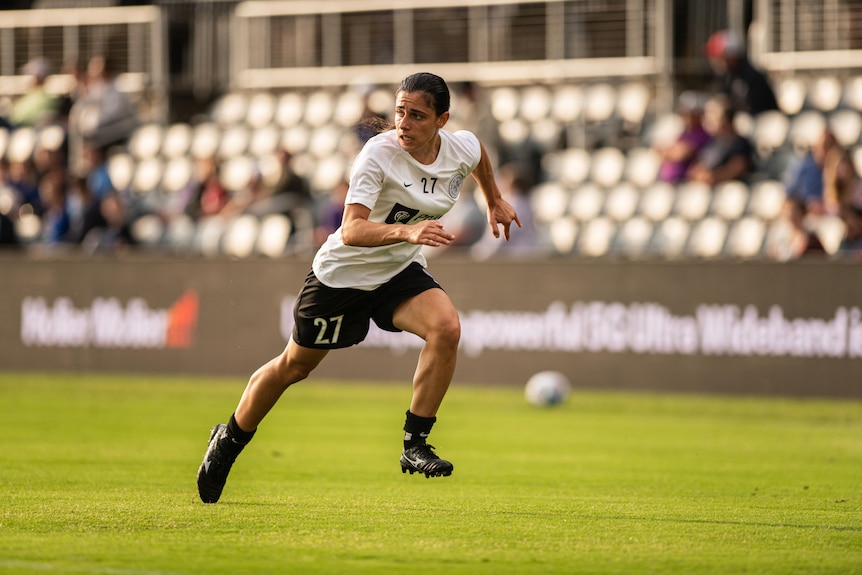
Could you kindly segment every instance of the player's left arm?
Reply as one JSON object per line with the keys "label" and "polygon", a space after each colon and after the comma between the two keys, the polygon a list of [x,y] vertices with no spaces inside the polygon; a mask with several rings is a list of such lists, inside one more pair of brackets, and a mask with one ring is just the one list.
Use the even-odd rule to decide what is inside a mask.
{"label": "player's left arm", "polygon": [[481,157],[479,163],[472,173],[488,204],[488,221],[495,239],[500,237],[499,226],[502,225],[505,239],[509,241],[510,233],[510,227],[513,221],[520,228],[521,223],[513,206],[503,198],[496,182],[494,175],[492,162],[484,146],[480,141]]}

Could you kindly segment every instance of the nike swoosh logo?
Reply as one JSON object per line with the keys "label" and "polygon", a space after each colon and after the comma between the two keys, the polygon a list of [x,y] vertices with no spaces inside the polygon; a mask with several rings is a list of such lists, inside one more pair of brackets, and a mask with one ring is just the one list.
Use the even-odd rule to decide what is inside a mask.
{"label": "nike swoosh logo", "polygon": [[412,183],[404,183],[404,186],[407,187],[411,187],[412,185]]}

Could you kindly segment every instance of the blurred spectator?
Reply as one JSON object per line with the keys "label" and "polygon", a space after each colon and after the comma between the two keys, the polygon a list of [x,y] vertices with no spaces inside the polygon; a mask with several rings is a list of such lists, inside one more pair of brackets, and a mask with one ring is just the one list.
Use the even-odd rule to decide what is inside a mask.
{"label": "blurred spectator", "polygon": [[71,220],[67,205],[65,169],[58,167],[45,175],[41,181],[39,187],[40,200],[43,207],[41,216],[42,224],[42,234],[41,239],[43,243],[55,245],[69,241],[71,234]]}
{"label": "blurred spectator", "polygon": [[225,206],[229,200],[229,196],[222,183],[220,177],[219,166],[215,158],[210,156],[196,160],[194,173],[191,181],[173,197],[167,211],[166,217],[184,213],[194,220],[218,214]]}
{"label": "blurred spectator", "polygon": [[314,238],[315,245],[322,245],[328,236],[337,230],[341,225],[345,206],[344,204],[349,186],[347,180],[342,180],[331,192],[323,197],[316,210]]}
{"label": "blurred spectator", "polygon": [[767,255],[772,259],[780,261],[787,261],[810,255],[825,255],[825,249],[815,232],[806,225],[806,207],[803,201],[797,198],[791,197],[785,203],[780,217],[786,224],[772,229],[781,231],[767,241]]}
{"label": "blurred spectator", "polygon": [[684,124],[683,130],[678,137],[672,144],[656,149],[662,160],[658,175],[659,180],[670,183],[678,183],[684,180],[689,168],[700,151],[709,141],[711,137],[703,125],[703,104],[699,95],[693,92],[687,91],[680,94],[678,101],[677,112],[683,120]]}
{"label": "blurred spectator", "polygon": [[16,201],[15,202],[16,206],[29,205],[38,216],[41,213],[42,207],[39,195],[38,185],[33,166],[30,161],[13,161],[8,163],[8,172],[6,181],[6,185],[14,191]]}
{"label": "blurred spectator", "polygon": [[263,178],[259,169],[255,167],[252,172],[247,183],[243,188],[236,191],[227,201],[223,207],[218,213],[224,216],[235,216],[249,211],[265,202],[269,199],[263,184]]}
{"label": "blurred spectator", "polygon": [[116,253],[122,253],[135,243],[130,228],[130,224],[126,209],[119,195],[115,193],[111,193],[98,203],[99,213],[104,225],[95,226],[88,230],[82,241],[82,245],[86,253],[91,254],[103,252]]}
{"label": "blurred spectator", "polygon": [[36,127],[41,126],[55,118],[58,108],[58,99],[45,90],[45,81],[50,73],[50,67],[48,61],[43,58],[37,58],[27,63],[21,71],[31,78],[29,90],[14,103],[9,114],[9,123],[14,127],[31,126]]}
{"label": "blurred spectator", "polygon": [[70,221],[69,240],[75,243],[81,243],[88,230],[103,222],[96,200],[91,193],[84,177],[78,176],[71,176],[67,185],[66,203]]}
{"label": "blurred spectator", "polygon": [[742,42],[738,35],[729,30],[719,30],[711,36],[705,46],[705,51],[716,78],[718,92],[727,95],[734,110],[748,113],[754,116],[765,111],[778,109],[777,101],[769,80],[765,73],[755,68],[749,60]]}
{"label": "blurred spectator", "polygon": [[[789,165],[785,174],[784,183],[788,198],[800,202],[807,213],[820,214],[828,212],[837,214],[840,195],[845,195],[848,182],[848,166],[852,171],[852,165],[831,130],[827,128],[820,135],[811,148]],[[829,192],[826,194],[827,182]]]}
{"label": "blurred spectator", "polygon": [[862,201],[849,202],[841,207],[840,216],[846,227],[846,233],[839,247],[839,252],[844,255],[851,255],[857,258],[862,257]]}
{"label": "blurred spectator", "polygon": [[530,196],[533,184],[528,167],[516,163],[508,163],[500,167],[497,172],[498,184],[503,198],[510,202],[520,217],[521,226],[513,229],[509,241],[502,242],[493,236],[486,222],[484,234],[480,240],[471,247],[470,253],[476,259],[481,261],[492,257],[504,257],[523,258],[539,255],[544,251],[536,228]]}
{"label": "blurred spectator", "polygon": [[733,122],[735,110],[727,104],[724,98],[714,98],[707,103],[705,110],[704,126],[711,135],[710,141],[702,147],[687,173],[687,179],[713,185],[732,180],[745,180],[753,170],[754,149],[750,141],[737,132]]}
{"label": "blurred spectator", "polygon": [[98,56],[90,60],[87,67],[85,84],[78,98],[71,107],[69,119],[69,150],[72,169],[78,172],[83,169],[82,153],[84,140],[89,140],[99,147],[105,148],[125,142],[138,124],[137,112],[128,96],[118,89],[114,75],[115,71],[110,58]]}

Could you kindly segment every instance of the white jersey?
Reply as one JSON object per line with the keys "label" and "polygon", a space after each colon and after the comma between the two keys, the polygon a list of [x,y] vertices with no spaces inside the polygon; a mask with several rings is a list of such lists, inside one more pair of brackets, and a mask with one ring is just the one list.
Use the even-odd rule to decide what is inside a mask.
{"label": "white jersey", "polygon": [[[477,166],[481,157],[481,147],[475,135],[466,131],[450,132],[440,131],[441,145],[435,162],[429,165],[421,164],[399,146],[395,130],[391,130],[371,138],[358,155],[351,169],[349,188],[344,204],[360,204],[371,209],[368,221],[396,225],[439,219],[453,207],[459,196],[464,180]],[[328,237],[315,256],[312,268],[318,279],[328,287],[372,290],[385,283],[415,261],[426,267],[421,245],[404,242],[374,247],[347,246],[343,243],[340,228]]]}

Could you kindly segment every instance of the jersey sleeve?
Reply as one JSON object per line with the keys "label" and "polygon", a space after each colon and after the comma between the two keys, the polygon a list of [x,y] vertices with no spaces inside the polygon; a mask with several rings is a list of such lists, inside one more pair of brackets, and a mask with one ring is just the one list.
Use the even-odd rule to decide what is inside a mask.
{"label": "jersey sleeve", "polygon": [[470,171],[476,168],[481,158],[481,146],[479,141],[475,134],[466,130],[458,130],[452,134],[453,136],[452,141],[454,146],[459,152],[459,156],[465,159]]}
{"label": "jersey sleeve", "polygon": [[383,187],[385,170],[381,162],[382,154],[380,153],[381,143],[379,136],[369,140],[357,156],[351,168],[348,190],[344,204],[360,204],[373,210]]}

